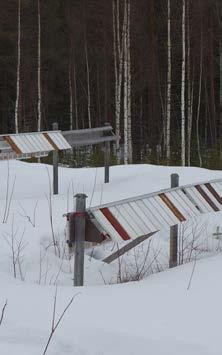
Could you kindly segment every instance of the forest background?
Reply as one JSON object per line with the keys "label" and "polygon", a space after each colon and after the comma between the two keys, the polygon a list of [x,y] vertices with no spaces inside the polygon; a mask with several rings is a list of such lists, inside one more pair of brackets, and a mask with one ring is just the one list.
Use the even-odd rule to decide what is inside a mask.
{"label": "forest background", "polygon": [[54,121],[58,122],[60,129],[78,129],[96,127],[109,122],[120,139],[114,147],[114,158],[117,163],[138,163],[142,162],[188,166],[193,165],[214,168],[222,168],[222,5],[220,0],[32,0],[1,1],[0,28],[0,133],[50,130]]}

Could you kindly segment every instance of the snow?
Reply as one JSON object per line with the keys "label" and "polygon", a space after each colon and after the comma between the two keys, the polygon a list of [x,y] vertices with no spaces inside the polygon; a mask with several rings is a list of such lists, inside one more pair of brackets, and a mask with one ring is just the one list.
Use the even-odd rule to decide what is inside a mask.
{"label": "snow", "polygon": [[[56,320],[58,318],[73,295],[77,295],[61,322],[48,348],[47,355],[68,354],[77,355],[116,355],[153,354],[157,355],[196,354],[221,355],[220,308],[222,289],[220,281],[220,271],[222,267],[222,255],[216,252],[219,242],[212,239],[212,232],[216,230],[216,226],[222,226],[221,213],[209,214],[198,225],[205,223],[206,229],[200,234],[206,234],[205,257],[173,269],[153,274],[138,282],[130,282],[122,284],[114,284],[118,277],[119,266],[117,262],[107,265],[101,262],[102,257],[109,254],[113,247],[112,243],[86,250],[85,263],[85,287],[73,288],[73,258],[69,258],[66,248],[65,221],[63,214],[73,209],[73,195],[80,192],[87,193],[87,204],[92,206],[155,191],[170,187],[170,173],[179,173],[181,184],[205,181],[222,177],[222,172],[196,168],[166,167],[147,165],[136,165],[111,167],[110,184],[103,184],[104,170],[99,168],[71,169],[59,168],[59,196],[50,196],[50,189],[52,178],[52,166],[11,161],[7,162],[0,162],[1,181],[0,190],[0,312],[7,298],[8,303],[0,330],[0,355],[36,355],[42,355],[50,332],[54,297],[57,284],[57,295]],[[161,265],[166,269],[168,257],[168,232],[157,234],[153,239],[149,258],[153,258],[157,250]],[[20,255],[21,272],[16,264],[16,278],[13,277],[13,270],[10,239],[15,234],[15,247],[22,237],[23,248]],[[133,260],[145,254],[148,246],[148,241],[136,253],[131,252],[123,262],[122,271],[133,266]],[[15,185],[6,223],[2,223],[5,214],[7,182],[9,180],[9,197],[11,193],[14,179]],[[60,257],[56,256],[52,243],[52,232],[59,242]],[[50,197],[52,204],[52,226],[50,222]],[[189,290],[188,286],[194,269]]]}

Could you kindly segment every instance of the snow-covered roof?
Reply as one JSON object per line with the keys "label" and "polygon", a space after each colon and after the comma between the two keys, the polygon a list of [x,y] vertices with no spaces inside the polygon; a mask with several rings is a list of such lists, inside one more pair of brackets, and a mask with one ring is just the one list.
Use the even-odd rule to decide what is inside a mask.
{"label": "snow-covered roof", "polygon": [[197,184],[182,186],[176,188],[163,190],[154,193],[141,196],[91,208],[88,209],[88,214],[99,223],[102,229],[114,240],[125,240],[134,239],[143,235],[146,235],[152,232],[161,230],[199,216],[206,213],[215,212],[222,210],[222,179]]}

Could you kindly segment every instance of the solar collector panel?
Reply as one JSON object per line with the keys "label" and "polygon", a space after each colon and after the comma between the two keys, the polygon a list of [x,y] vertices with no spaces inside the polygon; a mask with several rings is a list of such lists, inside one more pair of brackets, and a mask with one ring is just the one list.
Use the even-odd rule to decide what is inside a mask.
{"label": "solar collector panel", "polygon": [[202,209],[203,209],[205,213],[212,212],[213,210],[212,208],[208,203],[198,191],[196,188],[197,187],[190,187],[190,189],[192,193],[196,198],[197,199],[199,204],[200,204]]}
{"label": "solar collector panel", "polygon": [[42,141],[38,139],[37,136],[33,135],[32,139],[34,143],[37,150],[38,151],[45,151],[45,147],[44,146],[41,142]]}
{"label": "solar collector panel", "polygon": [[142,229],[138,219],[135,218],[133,209],[131,207],[129,204],[130,203],[125,203],[121,205],[121,208],[124,209],[124,210],[126,214],[129,218],[130,222],[133,227],[138,233],[139,235],[143,235],[144,234],[144,230]]}
{"label": "solar collector panel", "polygon": [[216,182],[215,183],[214,185],[216,186],[216,187],[221,198],[222,194],[222,185],[220,183]]}
{"label": "solar collector panel", "polygon": [[157,230],[161,229],[162,227],[162,226],[158,220],[153,215],[146,205],[143,200],[138,200],[137,203],[139,207],[143,210],[144,214],[146,217],[146,219],[150,220],[152,224],[155,228]]}
{"label": "solar collector panel", "polygon": [[121,206],[118,206],[118,208],[116,207],[111,207],[110,210],[111,212],[114,216],[119,222],[122,226],[128,233],[130,237],[134,239],[135,238],[141,235],[137,233],[139,232],[137,231],[132,227],[131,222],[124,212],[122,209],[120,213]]}
{"label": "solar collector panel", "polygon": [[222,208],[222,206],[214,196],[208,189],[205,185],[202,185],[201,187],[203,190],[209,197],[212,201],[218,208],[220,211]]}
{"label": "solar collector panel", "polygon": [[22,153],[27,153],[27,148],[21,138],[22,137],[16,136],[12,136],[11,138],[15,145],[19,148]]}
{"label": "solar collector panel", "polygon": [[193,213],[193,212],[186,204],[184,200],[174,191],[173,191],[166,194],[171,200],[175,206],[182,214],[186,219],[190,218],[197,215]]}
{"label": "solar collector panel", "polygon": [[95,217],[98,221],[106,233],[116,240],[116,241],[120,241],[118,240],[123,239],[121,237],[107,219],[102,213],[100,210],[97,210],[93,212],[93,213]]}
{"label": "solar collector panel", "polygon": [[172,211],[166,204],[165,205],[162,199],[161,199],[159,195],[158,195],[154,197],[154,199],[158,204],[161,212],[164,217],[167,221],[169,226],[171,226],[179,223],[180,221],[180,220]]}
{"label": "solar collector panel", "polygon": [[195,204],[189,199],[188,195],[183,192],[183,191],[179,189],[175,191],[176,194],[181,197],[181,198],[191,211],[192,211],[193,215],[193,216],[197,216],[201,214],[198,208],[196,208]]}
{"label": "solar collector panel", "polygon": [[137,220],[141,227],[143,231],[143,235],[145,235],[155,230],[157,229],[152,225],[153,224],[149,221],[148,221],[146,217],[142,211],[139,207],[135,201],[135,203],[131,202],[130,205],[134,213],[134,218]]}
{"label": "solar collector panel", "polygon": [[23,141],[30,153],[36,153],[34,152],[38,151],[33,141],[33,139],[31,140],[29,135],[24,135],[22,138]]}
{"label": "solar collector panel", "polygon": [[49,137],[54,141],[58,148],[62,150],[63,149],[70,149],[71,147],[62,135],[61,133],[57,132],[48,132]]}

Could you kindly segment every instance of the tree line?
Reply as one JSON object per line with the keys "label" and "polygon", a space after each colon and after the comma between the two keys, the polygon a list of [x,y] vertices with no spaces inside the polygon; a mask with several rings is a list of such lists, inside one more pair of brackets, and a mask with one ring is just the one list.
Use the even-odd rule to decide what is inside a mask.
{"label": "tree line", "polygon": [[11,0],[2,2],[0,20],[0,133],[49,130],[53,122],[57,120],[61,129],[74,129],[89,128],[103,125],[107,122],[111,123],[116,133],[120,137],[115,146],[116,161],[120,163],[142,162],[221,167],[222,153],[222,8],[220,0],[51,0],[45,2],[41,0]]}

